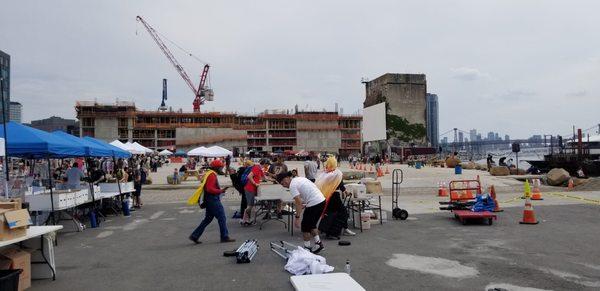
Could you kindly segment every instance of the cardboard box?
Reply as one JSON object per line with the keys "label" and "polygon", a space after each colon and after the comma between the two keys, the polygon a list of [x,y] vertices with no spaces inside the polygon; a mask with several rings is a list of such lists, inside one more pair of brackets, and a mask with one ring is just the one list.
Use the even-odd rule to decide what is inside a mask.
{"label": "cardboard box", "polygon": [[16,210],[21,209],[21,199],[19,198],[15,198],[17,199],[5,200],[0,201],[0,209]]}
{"label": "cardboard box", "polygon": [[0,209],[0,240],[2,241],[9,240],[23,236],[25,236],[27,231],[28,226],[32,224],[31,218],[27,209],[14,210]]}
{"label": "cardboard box", "polygon": [[381,181],[365,181],[366,191],[366,193],[371,194],[379,194],[383,193],[382,184],[381,186]]}
{"label": "cardboard box", "polygon": [[19,290],[25,290],[31,286],[31,256],[29,252],[23,250],[17,249],[5,249],[0,254],[6,258],[11,261],[10,269],[21,269],[23,270],[19,277]]}

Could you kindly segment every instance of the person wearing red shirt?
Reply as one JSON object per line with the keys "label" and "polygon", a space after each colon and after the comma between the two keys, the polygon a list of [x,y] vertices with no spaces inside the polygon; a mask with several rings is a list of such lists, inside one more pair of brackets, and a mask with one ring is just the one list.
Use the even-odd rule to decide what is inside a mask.
{"label": "person wearing red shirt", "polygon": [[201,201],[198,203],[204,203],[206,210],[205,217],[200,224],[188,238],[196,244],[200,243],[199,239],[207,226],[211,223],[214,218],[217,218],[219,226],[221,242],[233,242],[236,240],[229,237],[226,221],[226,217],[224,209],[220,199],[221,194],[225,193],[228,187],[221,189],[219,185],[216,173],[222,173],[222,170],[225,165],[221,160],[213,160],[208,167],[215,172],[206,173],[207,176]]}
{"label": "person wearing red shirt", "polygon": [[253,224],[252,217],[252,212],[254,208],[255,204],[255,198],[257,194],[259,185],[262,180],[264,176],[264,173],[259,165],[255,165],[253,161],[249,160],[246,160],[245,165],[249,172],[247,175],[247,181],[244,187],[244,190],[247,203],[247,207],[244,213],[242,221],[242,225],[248,226]]}

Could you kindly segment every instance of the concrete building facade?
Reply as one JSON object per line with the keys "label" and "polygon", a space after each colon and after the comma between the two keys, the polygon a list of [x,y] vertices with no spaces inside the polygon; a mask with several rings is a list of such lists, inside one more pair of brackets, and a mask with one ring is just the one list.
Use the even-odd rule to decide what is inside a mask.
{"label": "concrete building facade", "polygon": [[427,127],[426,125],[427,132],[427,136],[429,144],[434,148],[438,148],[439,144],[439,110],[438,95],[434,94],[427,93],[427,106],[426,110],[427,114]]}
{"label": "concrete building facade", "polygon": [[4,117],[2,113],[6,109],[6,117],[9,121],[10,95],[10,84],[11,86],[10,77],[10,70],[11,58],[9,57],[11,56],[0,50],[0,101],[4,97],[4,103],[0,102],[0,123],[4,123]]}
{"label": "concrete building facade", "polygon": [[343,156],[359,152],[361,147],[361,135],[362,115],[342,115],[335,112],[302,112],[266,111],[254,116],[215,112],[145,111],[137,110],[133,102],[119,102],[112,104],[101,104],[94,102],[81,101],[76,104],[77,117],[80,121],[81,136],[92,136],[109,142],[115,140],[136,142],[153,149],[187,150],[200,146],[218,145],[236,152],[244,152],[250,150],[272,152],[299,151],[337,153]]}
{"label": "concrete building facade", "polygon": [[19,123],[22,123],[22,104],[18,102],[12,102],[11,100],[10,105],[9,116],[9,120],[12,121]]}
{"label": "concrete building facade", "polygon": [[[393,114],[405,118],[410,124],[421,124],[426,127],[427,125],[427,101],[426,97],[427,91],[426,75],[422,74],[399,74],[387,73],[375,79],[364,83],[366,88],[366,97],[363,104],[365,108],[385,101],[387,104],[388,114]],[[422,145],[427,145],[427,137],[410,142]],[[405,146],[398,141],[390,141],[393,146]]]}

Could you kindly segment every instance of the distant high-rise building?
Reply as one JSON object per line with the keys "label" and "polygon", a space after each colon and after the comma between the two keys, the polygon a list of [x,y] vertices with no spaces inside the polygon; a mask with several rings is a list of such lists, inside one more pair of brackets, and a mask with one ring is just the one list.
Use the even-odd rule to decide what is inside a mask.
{"label": "distant high-rise building", "polygon": [[510,136],[509,135],[505,135],[504,138],[505,141],[510,141]]}
{"label": "distant high-rise building", "polygon": [[482,141],[482,137],[481,134],[477,134],[476,139],[478,141]]}
{"label": "distant high-rise building", "polygon": [[469,132],[469,138],[471,141],[475,141],[477,138],[477,130],[475,129],[471,129]]}
{"label": "distant high-rise building", "polygon": [[494,134],[494,140],[500,140],[499,135],[497,132],[495,133]]}
{"label": "distant high-rise building", "polygon": [[443,139],[442,137],[441,143],[445,145],[449,144],[448,143],[448,137],[444,137]]}
{"label": "distant high-rise building", "polygon": [[427,101],[427,105],[426,109],[427,115],[427,127],[426,125],[427,133],[427,137],[432,147],[437,148],[439,145],[439,110],[438,96],[435,94],[427,93],[426,97]]}
{"label": "distant high-rise building", "polygon": [[[10,107],[10,55],[7,54],[0,50],[0,101],[2,96],[4,99],[4,104],[0,103],[0,113],[4,112],[4,108],[9,109]],[[3,114],[0,114],[0,122],[2,123],[4,122],[4,118]],[[8,110],[5,113],[8,120],[9,114]]]}
{"label": "distant high-rise building", "polygon": [[463,143],[464,140],[464,136],[463,132],[458,132],[458,142]]}
{"label": "distant high-rise building", "polygon": [[487,140],[492,141],[494,140],[494,132],[488,132],[487,136]]}
{"label": "distant high-rise building", "polygon": [[22,107],[21,103],[17,102],[10,102],[9,120],[12,121],[19,123],[22,123]]}

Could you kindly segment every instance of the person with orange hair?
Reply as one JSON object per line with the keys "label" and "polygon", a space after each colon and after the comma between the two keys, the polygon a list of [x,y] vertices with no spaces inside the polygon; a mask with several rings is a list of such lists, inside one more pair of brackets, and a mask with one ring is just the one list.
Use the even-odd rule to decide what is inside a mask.
{"label": "person with orange hair", "polygon": [[315,183],[325,196],[326,198],[326,206],[319,227],[320,233],[325,233],[327,238],[332,239],[339,239],[340,234],[351,236],[355,235],[355,233],[348,229],[348,214],[343,202],[343,198],[346,193],[346,189],[343,180],[343,173],[338,169],[336,157],[330,156],[325,163],[325,171],[318,176]]}

